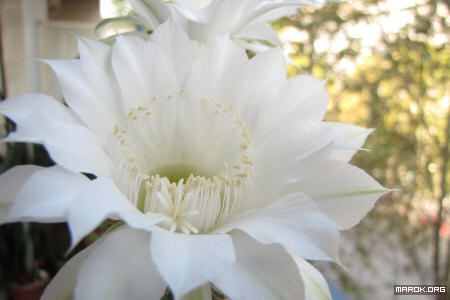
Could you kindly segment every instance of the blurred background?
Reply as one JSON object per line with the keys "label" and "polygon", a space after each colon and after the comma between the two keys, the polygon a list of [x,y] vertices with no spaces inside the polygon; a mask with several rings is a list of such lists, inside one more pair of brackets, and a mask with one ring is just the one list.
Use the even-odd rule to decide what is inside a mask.
{"label": "blurred background", "polygon": [[[373,211],[356,228],[342,233],[341,260],[347,270],[330,263],[315,264],[323,271],[333,288],[337,287],[336,299],[438,299],[433,297],[393,296],[393,284],[450,284],[450,172],[449,168],[450,104],[450,29],[450,2],[446,0],[351,0],[347,2],[330,2],[321,9],[306,8],[299,10],[299,14],[277,21],[273,24],[286,43],[284,49],[297,66],[288,65],[289,75],[310,74],[326,80],[330,99],[326,120],[346,122],[376,129],[364,147],[370,151],[360,151],[351,162],[365,170],[386,187],[399,189],[379,200]],[[4,98],[28,92],[43,92],[62,100],[55,78],[48,67],[39,62],[35,58],[77,58],[76,36],[99,38],[127,30],[137,30],[129,24],[117,23],[96,33],[94,29],[100,19],[128,14],[130,9],[123,0],[0,0],[0,96]],[[36,281],[43,277],[42,270],[51,277],[68,258],[66,254],[69,238],[65,224],[44,225],[31,223],[0,226],[0,299],[9,299],[17,285]],[[38,145],[0,144],[0,172],[15,165],[30,163],[47,166],[52,164],[44,149]],[[2,133],[14,128],[13,124],[3,120]],[[83,243],[96,238],[95,233]],[[43,286],[45,281],[34,286]]]}

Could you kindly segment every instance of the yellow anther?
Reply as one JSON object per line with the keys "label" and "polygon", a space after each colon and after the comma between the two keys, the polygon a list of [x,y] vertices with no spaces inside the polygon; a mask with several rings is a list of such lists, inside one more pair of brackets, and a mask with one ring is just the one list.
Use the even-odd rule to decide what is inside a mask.
{"label": "yellow anther", "polygon": [[116,135],[119,131],[120,129],[117,123],[116,125],[115,123],[114,130],[113,134]]}
{"label": "yellow anther", "polygon": [[140,169],[139,167],[135,165],[135,166],[132,167],[131,171],[133,174],[133,175],[137,176],[139,173]]}

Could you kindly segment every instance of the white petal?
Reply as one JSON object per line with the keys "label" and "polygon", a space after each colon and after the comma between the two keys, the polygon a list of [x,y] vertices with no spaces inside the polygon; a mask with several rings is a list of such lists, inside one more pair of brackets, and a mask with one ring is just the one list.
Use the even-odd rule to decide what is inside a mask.
{"label": "white petal", "polygon": [[279,18],[287,14],[290,14],[296,10],[286,9],[286,7],[292,7],[297,8],[301,6],[306,6],[315,4],[319,4],[316,2],[325,2],[322,0],[318,1],[286,0],[280,1],[257,1],[260,2],[256,7],[255,3],[247,7],[247,12],[241,16],[239,22],[233,28],[233,33],[237,32],[246,26],[251,23],[258,23],[267,21],[271,21],[275,19]]}
{"label": "white petal", "polygon": [[191,66],[198,53],[198,49],[195,41],[191,41],[183,29],[176,23],[170,20],[159,26],[150,37],[149,43],[153,43],[152,49],[154,48],[153,58],[148,67],[150,67],[154,73],[162,75],[164,71],[170,71],[170,78],[158,78],[161,76],[154,76],[154,88],[160,88],[165,84],[164,81],[168,81],[170,79],[175,79],[175,82],[170,86],[165,89],[167,93],[173,92],[176,93],[180,91],[176,88],[181,88],[184,84],[186,77]]}
{"label": "white petal", "polygon": [[[239,46],[226,35],[216,37],[206,45],[199,57],[194,63],[188,76],[185,90],[186,98],[193,99],[212,98],[232,107],[233,111],[238,114],[252,135],[257,135],[265,130],[261,124],[267,124],[273,127],[277,125],[278,120],[274,115],[274,110],[276,115],[284,111],[277,108],[284,99],[279,97],[279,88],[286,80],[286,69],[281,49],[274,49],[260,54],[249,60],[243,48]],[[286,116],[285,111],[281,118]],[[270,89],[265,88],[270,85]]]}
{"label": "white petal", "polygon": [[[202,9],[202,2],[197,0],[186,0],[176,1],[176,0],[169,3],[170,6],[176,9],[181,16],[186,19],[201,23],[205,23],[207,21],[205,12]],[[180,20],[174,19],[178,21]]]}
{"label": "white petal", "polygon": [[149,249],[149,239],[150,233],[148,232],[124,228],[113,232],[97,245],[95,250],[91,253],[83,263],[79,271],[78,280],[75,290],[75,296],[74,300],[95,300],[99,299],[118,300],[128,299],[145,300],[159,300],[163,294],[167,285],[161,278],[151,260]]}
{"label": "white petal", "polygon": [[11,205],[16,198],[17,194],[21,189],[24,182],[28,179],[34,174],[43,168],[38,166],[32,165],[25,165],[12,168],[0,175],[0,192],[1,190],[0,199],[0,224],[5,222],[4,218]]}
{"label": "white petal", "polygon": [[[285,62],[280,48],[272,48],[254,56],[248,63],[248,72],[245,77],[245,88],[239,92],[244,93],[242,100],[235,104],[239,107],[243,107],[244,111],[239,111],[248,128],[253,134],[256,129],[251,118],[259,115],[260,121],[269,121],[263,117],[267,117],[270,112],[264,110],[264,108],[270,106],[266,103],[279,102],[284,100],[278,98],[279,90],[279,86],[285,81],[287,76]],[[255,106],[262,107],[255,112]],[[271,88],[267,89],[270,84]]]}
{"label": "white petal", "polygon": [[58,164],[73,171],[91,173],[98,175],[109,175],[111,166],[108,158],[99,144],[97,138],[90,130],[85,127],[75,123],[63,122],[44,112],[37,111],[17,121],[17,130],[8,135],[3,141],[10,142],[24,142],[41,143],[45,146],[53,160]]}
{"label": "white petal", "polygon": [[296,263],[303,279],[306,295],[306,300],[332,300],[331,294],[327,283],[325,279],[321,273],[312,265],[302,258],[295,255],[292,256]]}
{"label": "white petal", "polygon": [[108,74],[112,74],[112,68],[110,64],[111,53],[112,49],[108,44],[98,41],[86,38],[79,38],[78,41],[78,51],[79,49],[81,67],[86,75],[91,75],[89,71],[93,71],[98,76],[101,76],[101,73]]}
{"label": "white petal", "polygon": [[240,32],[233,36],[235,38],[255,39],[264,40],[270,42],[276,45],[281,45],[281,42],[276,32],[269,23],[258,23],[256,24],[244,27]]}
{"label": "white petal", "polygon": [[253,22],[257,21],[258,23],[263,21],[267,22],[271,22],[276,20],[282,17],[294,14],[296,14],[299,8],[302,7],[312,6],[318,8],[322,7],[326,2],[326,0],[286,0],[278,1],[279,5],[274,1],[267,1],[263,0],[263,5],[261,5],[264,9],[264,4],[271,9],[257,18]]}
{"label": "white petal", "polygon": [[[328,96],[323,82],[311,76],[301,75],[286,80],[285,61],[283,55],[280,49],[276,48],[256,55],[250,62],[249,72],[246,75],[246,86],[251,86],[260,87],[253,89],[245,88],[241,89],[241,94],[244,90],[244,100],[235,104],[237,111],[252,134],[252,146],[257,147],[262,143],[276,136],[281,129],[295,126],[300,127],[308,127],[321,122],[325,113],[328,102]],[[259,78],[263,79],[260,83],[247,78]],[[251,93],[245,94],[246,90]],[[272,86],[268,90],[267,86]]]}
{"label": "white petal", "polygon": [[322,166],[322,161],[329,159],[333,153],[332,144],[332,140],[327,129],[320,126],[309,126],[309,124],[298,124],[301,126],[292,126],[282,129],[275,135],[260,147],[255,147],[255,163],[258,167],[258,171],[254,179],[255,191],[260,197],[251,197],[258,202],[247,201],[248,207],[259,206],[277,199],[286,186],[307,176],[316,168],[318,164]]}
{"label": "white petal", "polygon": [[311,197],[316,202],[320,209],[328,215],[333,220],[338,223],[341,229],[347,229],[359,223],[360,221],[373,207],[378,198],[389,191],[384,188],[369,175],[362,170],[356,167],[340,161],[330,160],[322,162],[323,167],[311,171],[311,175],[299,182],[296,187],[297,188]]}
{"label": "white petal", "polygon": [[273,243],[278,243],[290,249],[299,256],[316,260],[331,260],[337,258],[338,242],[339,233],[336,224],[320,211],[311,199],[301,193],[289,195],[282,199],[265,207],[244,211],[234,216],[224,224],[214,231],[217,232],[229,232],[235,229],[241,229],[255,239],[262,243],[268,244]]}
{"label": "white petal", "polygon": [[[297,5],[293,6],[287,6],[281,7],[274,9],[271,10],[258,17],[249,23],[250,24],[260,23],[265,22],[267,23],[272,22],[285,16],[288,16],[293,15],[298,13],[298,10],[300,5]],[[306,3],[305,6],[307,5]]]}
{"label": "white petal", "polygon": [[189,35],[194,39],[202,43],[206,43],[211,40],[217,35],[226,34],[234,35],[237,32],[236,27],[243,18],[243,16],[247,15],[247,11],[248,7],[253,7],[258,0],[249,0],[245,1],[235,0],[230,0],[226,1],[213,1],[203,9],[196,13],[202,21],[201,23],[191,22],[188,27]]}
{"label": "white petal", "polygon": [[43,294],[40,299],[43,300],[65,300],[72,299],[73,292],[75,288],[78,275],[81,265],[86,259],[97,247],[99,242],[103,240],[103,237],[94,243],[78,253],[64,264],[62,268],[58,272],[46,288]]}
{"label": "white petal", "polygon": [[111,58],[112,48],[105,43],[85,38],[79,38],[78,45],[80,56],[81,69],[86,83],[94,94],[95,99],[91,99],[97,103],[88,103],[85,98],[83,103],[97,109],[90,114],[99,113],[96,118],[101,121],[104,129],[103,131],[96,127],[90,129],[98,133],[99,138],[103,138],[113,131],[114,124],[121,121],[121,119],[125,113],[123,109],[120,94],[120,90],[114,77],[111,64]]}
{"label": "white petal", "polygon": [[112,62],[114,73],[120,87],[124,104],[123,103],[125,111],[127,111],[131,108],[136,107],[144,103],[145,99],[153,97],[145,83],[148,78],[154,78],[150,75],[151,70],[147,70],[144,65],[142,58],[146,56],[145,51],[145,41],[141,38],[130,36],[117,36],[113,47]]}
{"label": "white petal", "polygon": [[303,191],[297,188],[295,184],[308,176],[320,167],[327,167],[324,162],[328,161],[333,153],[332,142],[327,128],[312,124],[303,124],[299,122],[296,126],[290,126],[279,130],[271,139],[267,139],[266,142],[255,147],[255,153],[254,162],[258,169],[253,179],[254,187],[252,194],[245,202],[243,208],[253,208],[262,206],[275,201],[290,193],[301,192]]}
{"label": "white petal", "polygon": [[[280,1],[272,1],[250,0],[245,1],[237,0],[229,0],[225,1],[213,1],[203,9],[200,9],[199,1],[190,1],[196,3],[182,4],[174,5],[182,15],[189,19],[199,22],[200,23],[191,22],[187,27],[191,36],[200,42],[205,43],[217,35],[227,33],[234,37],[237,36],[244,36],[243,32],[250,27],[269,26],[266,22],[275,20],[283,16],[295,13],[298,7],[312,4],[317,1],[304,1],[296,0],[290,1],[286,0]],[[252,29],[254,34],[260,36],[264,36],[264,30],[259,33]]]}
{"label": "white petal", "polygon": [[227,36],[216,36],[211,42],[206,45],[198,59],[194,63],[188,76],[185,90],[186,98],[195,99],[201,99],[204,97],[209,97],[230,105],[244,99],[242,93],[245,88],[246,83],[243,79],[245,74],[245,64],[249,62],[244,49],[240,47]]}
{"label": "white petal", "polygon": [[358,150],[361,150],[364,143],[369,134],[373,132],[374,129],[370,129],[350,124],[333,122],[323,122],[324,125],[330,130],[330,134],[334,141],[334,146],[333,148],[337,151],[334,151],[331,157],[333,159],[348,162]]}
{"label": "white petal", "polygon": [[[113,80],[112,76],[107,74],[103,68],[101,59],[91,57],[94,55],[100,56],[101,50],[91,50],[87,49],[85,42],[79,42],[79,48],[82,55],[81,59],[65,60],[42,60],[52,68],[55,73],[65,100],[70,107],[84,122],[84,123],[100,137],[106,136],[114,130],[114,125],[119,119],[116,95],[118,90]],[[98,42],[104,46],[108,47],[105,44]],[[90,47],[94,47],[92,43]]]}
{"label": "white petal", "polygon": [[79,119],[76,116],[71,110],[50,96],[42,94],[23,94],[0,102],[0,112],[12,120],[16,122],[25,117],[38,112],[45,112],[54,118],[59,121],[73,123],[80,123]]}
{"label": "white petal", "polygon": [[282,120],[286,123],[280,123],[280,125],[298,120],[302,120],[303,123],[311,122],[316,123],[321,122],[325,114],[328,103],[328,95],[325,86],[325,81],[322,81],[312,76],[306,75],[299,75],[287,80],[285,86],[280,89],[280,97],[284,98],[283,105],[280,109],[284,109],[287,113]]}
{"label": "white petal", "polygon": [[232,241],[228,235],[222,234],[216,234],[204,235],[200,234],[192,235],[173,233],[163,230],[155,230],[152,234],[150,246],[152,258],[161,275],[169,285],[176,299],[178,299],[187,293],[203,284],[216,278],[229,268],[235,262],[235,254]]}
{"label": "white petal", "polygon": [[195,43],[189,40],[186,34],[177,24],[169,21],[159,27],[152,35],[148,42],[139,38],[127,36],[118,36],[113,49],[112,63],[115,75],[117,79],[121,89],[125,109],[134,108],[144,104],[145,105],[155,97],[159,99],[165,99],[169,96],[173,96],[179,93],[183,87],[186,75],[197,52]]}
{"label": "white petal", "polygon": [[294,261],[291,257],[281,245],[273,244],[265,245],[257,242],[242,232],[237,231],[232,233],[233,242],[236,250],[236,261],[230,269],[218,278],[212,281],[228,298],[235,300],[260,299],[268,300],[272,299],[276,300],[281,299],[296,299],[300,300],[304,298],[304,292],[301,278],[296,265]]}
{"label": "white petal", "polygon": [[46,147],[54,161],[67,168],[76,171],[100,174],[109,174],[109,161],[102,149],[93,133],[83,126],[79,118],[69,109],[56,100],[49,96],[38,94],[26,94],[0,102],[0,112],[13,120],[17,125],[16,131],[11,133],[2,141],[43,143]]}
{"label": "white petal", "polygon": [[101,222],[107,218],[113,218],[122,220],[130,226],[135,228],[148,230],[166,218],[142,213],[120,192],[111,179],[99,178],[90,183],[76,195],[74,200],[69,208],[68,221],[72,238],[72,246],[74,246],[87,234],[96,228]]}
{"label": "white petal", "polygon": [[305,192],[297,183],[312,176],[319,181],[318,186],[322,184],[321,176],[314,176],[316,172],[326,173],[330,164],[334,165],[333,160],[338,159],[346,160],[362,145],[365,136],[371,131],[357,126],[338,123],[323,122],[318,124],[310,123],[305,124],[300,121],[295,124],[280,130],[270,139],[259,147],[255,147],[255,155],[254,160],[258,168],[254,181],[254,192],[253,201],[246,201],[245,208],[257,207],[273,201],[283,195],[298,192]]}
{"label": "white petal", "polygon": [[[12,190],[15,190],[14,185],[22,184],[22,187],[16,192],[15,199],[5,218],[4,222],[30,221],[47,222],[61,222],[66,221],[67,214],[67,210],[76,193],[88,183],[90,179],[79,173],[72,172],[59,166],[47,168],[41,168],[33,166],[31,175],[25,178],[14,177],[15,181]],[[2,192],[6,190],[0,186]],[[3,185],[3,181],[0,181]]]}
{"label": "white petal", "polygon": [[146,21],[152,26],[149,28],[153,30],[157,28],[159,24],[164,22],[168,17],[170,12],[166,4],[159,0],[127,0],[135,12],[139,15],[145,18]]}
{"label": "white petal", "polygon": [[[258,53],[248,61],[249,69],[246,80],[247,80],[256,86],[249,87],[251,95],[257,98],[263,96],[267,93],[271,95],[278,95],[280,85],[286,80],[287,76],[286,65],[281,48],[277,47],[272,47],[263,52]],[[273,86],[274,90],[274,94],[270,93],[272,89],[267,89],[267,86],[270,82]],[[282,101],[282,99],[277,99],[272,101],[278,100]]]}
{"label": "white petal", "polygon": [[277,134],[280,128],[286,127],[301,122],[304,126],[309,123],[318,124],[322,121],[328,104],[328,95],[325,88],[325,83],[311,76],[302,75],[286,80],[285,62],[281,50],[277,48],[260,54],[248,61],[245,52],[226,36],[218,36],[208,43],[198,59],[193,65],[186,84],[186,97],[193,99],[212,98],[232,107],[234,112],[238,114],[252,135],[252,145],[256,146]]}

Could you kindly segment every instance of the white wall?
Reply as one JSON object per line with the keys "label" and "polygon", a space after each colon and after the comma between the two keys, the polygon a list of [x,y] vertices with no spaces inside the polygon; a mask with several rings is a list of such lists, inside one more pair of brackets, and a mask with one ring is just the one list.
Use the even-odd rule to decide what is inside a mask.
{"label": "white wall", "polygon": [[48,5],[46,0],[0,0],[1,19],[1,32],[3,51],[5,82],[8,98],[24,93],[37,92],[50,94],[61,100],[59,89],[55,78],[49,67],[37,60],[39,58],[64,58],[68,59],[77,57],[76,36],[81,36],[95,38],[94,28],[98,20],[83,20],[83,16],[79,16],[82,21],[48,20]]}

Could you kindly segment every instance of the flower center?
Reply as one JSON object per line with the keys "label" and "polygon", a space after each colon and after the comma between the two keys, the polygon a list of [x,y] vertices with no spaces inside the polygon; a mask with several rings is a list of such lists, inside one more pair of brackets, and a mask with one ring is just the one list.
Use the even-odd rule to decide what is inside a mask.
{"label": "flower center", "polygon": [[167,216],[169,220],[159,225],[173,232],[194,233],[204,233],[209,232],[239,210],[246,189],[248,188],[253,167],[252,152],[249,134],[243,123],[229,107],[216,100],[207,98],[199,99],[184,98],[184,91],[178,95],[160,99],[153,98],[144,105],[130,110],[121,124],[117,124],[109,144],[109,154],[115,162],[116,169],[115,180],[119,187],[136,207],[144,213],[150,212]]}

